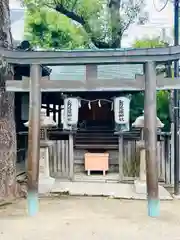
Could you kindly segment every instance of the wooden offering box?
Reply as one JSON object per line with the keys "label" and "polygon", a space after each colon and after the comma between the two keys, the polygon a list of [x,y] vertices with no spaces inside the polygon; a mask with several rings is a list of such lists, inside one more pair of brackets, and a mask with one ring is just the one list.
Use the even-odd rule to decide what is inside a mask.
{"label": "wooden offering box", "polygon": [[89,176],[90,174],[90,172],[93,171],[102,171],[103,173],[103,175],[105,175],[109,168],[109,153],[85,153],[85,172],[86,170]]}

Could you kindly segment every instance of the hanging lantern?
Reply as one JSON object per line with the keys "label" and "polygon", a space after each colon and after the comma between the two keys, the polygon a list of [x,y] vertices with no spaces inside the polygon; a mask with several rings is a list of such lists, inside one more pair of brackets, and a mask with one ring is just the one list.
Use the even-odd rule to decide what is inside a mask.
{"label": "hanging lantern", "polygon": [[69,125],[74,125],[78,123],[78,118],[79,106],[79,102],[78,98],[67,98],[65,99],[64,100],[64,112],[65,122]]}
{"label": "hanging lantern", "polygon": [[125,124],[129,123],[130,104],[130,99],[126,97],[116,97],[114,100],[114,112],[115,122],[118,124]]}

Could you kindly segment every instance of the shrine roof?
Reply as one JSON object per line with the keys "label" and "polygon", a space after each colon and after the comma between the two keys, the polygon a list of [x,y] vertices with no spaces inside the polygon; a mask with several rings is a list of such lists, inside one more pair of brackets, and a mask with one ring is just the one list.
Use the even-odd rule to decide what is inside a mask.
{"label": "shrine roof", "polygon": [[[102,79],[107,80],[105,79],[120,78],[125,78],[134,79],[136,74],[143,74],[143,66],[139,64],[133,64],[115,65],[111,64],[113,65],[101,65],[97,66],[97,71],[98,79]],[[52,71],[50,75],[50,79],[53,80],[74,80],[85,81],[86,77],[86,70],[85,66],[81,65],[82,66],[51,66]]]}

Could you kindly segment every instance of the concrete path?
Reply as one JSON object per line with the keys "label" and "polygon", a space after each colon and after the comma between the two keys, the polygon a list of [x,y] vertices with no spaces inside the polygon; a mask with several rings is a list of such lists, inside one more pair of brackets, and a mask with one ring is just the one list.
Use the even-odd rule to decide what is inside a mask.
{"label": "concrete path", "polygon": [[39,214],[33,218],[27,217],[25,210],[26,201],[21,201],[13,205],[0,209],[0,239],[5,240],[60,240],[119,240],[117,239],[126,240],[153,240],[176,240],[180,240],[180,202],[177,200],[165,202],[161,202],[161,215],[158,220],[147,217],[146,208],[146,201],[118,200],[103,198],[83,198],[67,197],[69,196],[58,199],[47,199],[41,200]]}

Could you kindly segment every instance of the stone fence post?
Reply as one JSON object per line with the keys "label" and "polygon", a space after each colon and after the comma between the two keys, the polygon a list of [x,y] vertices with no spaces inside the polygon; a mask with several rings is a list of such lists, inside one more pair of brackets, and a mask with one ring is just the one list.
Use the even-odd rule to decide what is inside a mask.
{"label": "stone fence post", "polygon": [[[39,187],[38,192],[41,194],[49,193],[50,192],[55,181],[55,179],[51,177],[50,176],[50,169],[49,165],[50,157],[49,152],[50,148],[53,144],[53,141],[50,141],[48,138],[47,131],[49,128],[56,127],[57,125],[51,118],[51,117],[46,116],[46,112],[45,109],[41,109],[40,122],[40,150],[39,169]],[[23,124],[27,127],[29,127],[29,122],[27,122]]]}

